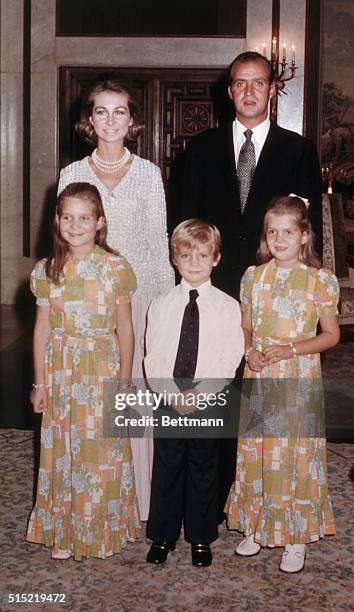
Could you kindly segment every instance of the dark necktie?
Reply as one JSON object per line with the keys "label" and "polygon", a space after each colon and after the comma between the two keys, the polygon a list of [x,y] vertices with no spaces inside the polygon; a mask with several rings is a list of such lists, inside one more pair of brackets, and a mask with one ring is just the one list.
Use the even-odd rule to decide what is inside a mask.
{"label": "dark necktie", "polygon": [[199,309],[196,301],[199,295],[197,289],[189,290],[190,302],[186,305],[182,321],[179,342],[173,374],[174,379],[181,391],[192,387],[196,368],[198,352],[199,336]]}
{"label": "dark necktie", "polygon": [[244,212],[253,176],[256,166],[255,148],[252,139],[252,130],[248,129],[243,133],[246,139],[240,150],[237,166],[237,176],[239,184],[241,214]]}

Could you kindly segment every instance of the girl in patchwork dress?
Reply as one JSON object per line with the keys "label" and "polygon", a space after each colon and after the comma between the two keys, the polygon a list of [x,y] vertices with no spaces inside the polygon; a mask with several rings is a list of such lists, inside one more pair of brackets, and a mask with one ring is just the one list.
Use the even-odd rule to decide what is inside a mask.
{"label": "girl in patchwork dress", "polygon": [[[331,272],[320,268],[318,259],[313,249],[313,234],[308,217],[306,201],[296,196],[273,198],[267,209],[258,257],[262,265],[249,267],[241,282],[242,323],[245,335],[245,369],[237,459],[236,478],[230,492],[226,507],[229,528],[241,531],[245,537],[236,548],[236,555],[251,556],[259,553],[262,547],[286,547],[279,566],[282,571],[293,573],[301,570],[304,565],[306,544],[336,532],[331,501],[328,493],[321,382],[320,354],[339,342],[339,330],[336,318],[339,292],[338,281]],[[322,331],[316,335],[318,320]]]}
{"label": "girl in patchwork dress", "polygon": [[30,517],[26,539],[52,548],[52,557],[56,559],[91,557],[105,558],[119,552],[127,541],[133,541],[141,534],[129,438],[113,437],[112,428],[105,429],[105,418],[112,407],[108,389],[120,376],[121,388],[125,388],[123,379],[130,380],[134,345],[130,299],[136,287],[135,275],[126,260],[106,245],[107,228],[100,196],[96,187],[87,183],[72,183],[60,193],[54,224],[54,257],[37,263],[31,275],[31,288],[37,299],[37,313],[34,334],[34,381],[31,398],[35,413],[43,413],[41,433],[41,452],[36,503]]}

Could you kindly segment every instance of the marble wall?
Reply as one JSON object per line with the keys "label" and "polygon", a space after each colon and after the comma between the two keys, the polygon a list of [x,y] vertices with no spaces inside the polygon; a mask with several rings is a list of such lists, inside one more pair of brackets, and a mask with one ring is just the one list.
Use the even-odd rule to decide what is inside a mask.
{"label": "marble wall", "polygon": [[30,267],[22,256],[23,251],[22,242],[23,180],[23,49],[21,33],[23,29],[23,0],[1,0],[0,8],[1,38],[1,73],[0,77],[1,97],[1,114],[0,119],[1,143],[1,272],[2,303],[13,303],[16,298],[17,290]]}
{"label": "marble wall", "polygon": [[[247,0],[247,39],[121,38],[107,37],[93,41],[88,38],[55,38],[55,0],[31,0],[31,84],[30,107],[30,217],[31,257],[23,257],[22,239],[23,215],[22,181],[23,177],[22,154],[23,136],[22,109],[23,91],[23,0],[1,0],[1,52],[1,92],[4,97],[1,108],[1,171],[2,175],[1,206],[2,231],[1,238],[1,265],[2,284],[1,303],[12,304],[18,299],[20,283],[25,283],[36,256],[36,245],[42,218],[54,189],[58,174],[58,67],[62,65],[137,66],[227,66],[232,58],[246,49],[252,49],[264,39],[269,41],[268,47],[270,51],[272,0]],[[281,39],[296,44],[298,70],[296,78],[289,84],[287,96],[282,96],[279,103],[279,124],[302,133],[303,66],[306,0],[295,3],[289,0],[281,0]]]}

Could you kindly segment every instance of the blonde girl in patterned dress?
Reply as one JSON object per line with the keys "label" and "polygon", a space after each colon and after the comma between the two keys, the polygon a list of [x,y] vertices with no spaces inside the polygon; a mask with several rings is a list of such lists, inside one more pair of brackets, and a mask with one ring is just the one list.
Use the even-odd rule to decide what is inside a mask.
{"label": "blonde girl in patterned dress", "polygon": [[[332,505],[328,492],[321,384],[320,353],[336,345],[339,340],[339,330],[336,318],[339,289],[336,277],[329,271],[321,268],[313,247],[313,237],[305,200],[296,196],[274,198],[267,208],[258,256],[263,265],[248,268],[241,282],[241,299],[242,321],[245,337],[245,371],[237,459],[236,477],[227,501],[228,526],[243,533],[245,537],[234,551],[241,556],[251,556],[259,553],[262,547],[285,547],[279,569],[290,573],[301,571],[304,566],[306,544],[336,533]],[[320,324],[320,332],[316,335],[318,320]]]}
{"label": "blonde girl in patterned dress", "polygon": [[52,558],[57,559],[96,557],[103,559],[119,552],[127,541],[133,541],[141,534],[129,438],[106,437],[103,422],[106,408],[103,383],[120,379],[123,389],[130,379],[134,346],[130,299],[136,287],[135,275],[126,260],[106,245],[107,228],[100,195],[95,187],[87,183],[74,183],[65,188],[59,197],[54,224],[54,257],[38,262],[31,275],[31,288],[37,299],[37,313],[34,331],[34,383],[30,398],[35,413],[43,413],[41,433],[41,452],[36,503],[30,517],[26,539],[52,548]]}

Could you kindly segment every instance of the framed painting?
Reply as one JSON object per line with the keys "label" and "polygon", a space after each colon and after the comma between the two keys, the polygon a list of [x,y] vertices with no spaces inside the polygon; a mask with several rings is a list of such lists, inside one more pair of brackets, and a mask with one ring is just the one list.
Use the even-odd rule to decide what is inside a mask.
{"label": "framed painting", "polygon": [[[322,119],[320,143],[321,147],[321,161],[325,179],[331,183],[333,191],[342,194],[345,218],[353,220],[352,232],[354,235],[354,81],[353,77],[354,69],[354,46],[353,42],[354,22],[354,3],[350,0],[324,0],[323,9],[322,95]],[[345,223],[350,230],[351,222]]]}

